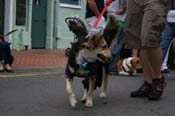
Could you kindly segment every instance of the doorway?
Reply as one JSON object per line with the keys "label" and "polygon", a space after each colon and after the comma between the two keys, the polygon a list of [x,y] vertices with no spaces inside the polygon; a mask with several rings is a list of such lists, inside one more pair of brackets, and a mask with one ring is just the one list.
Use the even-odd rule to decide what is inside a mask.
{"label": "doorway", "polygon": [[32,48],[35,49],[44,49],[46,46],[46,27],[47,11],[47,0],[33,0],[33,4],[32,17],[32,36],[31,34],[32,38]]}

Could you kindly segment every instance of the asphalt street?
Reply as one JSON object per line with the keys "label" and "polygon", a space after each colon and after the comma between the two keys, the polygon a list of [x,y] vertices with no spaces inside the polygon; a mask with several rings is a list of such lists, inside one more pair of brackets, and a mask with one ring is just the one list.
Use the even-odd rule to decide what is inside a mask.
{"label": "asphalt street", "polygon": [[10,76],[8,74],[6,77],[1,75],[0,78],[0,116],[175,116],[175,74],[173,71],[169,74],[165,75],[167,82],[167,86],[162,97],[160,101],[150,101],[146,98],[130,98],[130,92],[138,88],[142,83],[142,79],[140,74],[134,77],[126,76],[110,76],[109,79],[108,93],[107,104],[104,104],[102,99],[98,97],[99,93],[99,89],[96,90],[94,96],[94,107],[90,108],[86,108],[83,103],[79,102],[83,94],[83,90],[81,84],[81,78],[75,78],[73,84],[74,90],[78,103],[75,108],[71,108],[68,101],[65,90],[63,75],[61,72],[53,73],[48,73],[40,71],[34,75],[29,75],[30,73],[26,73],[14,74]]}

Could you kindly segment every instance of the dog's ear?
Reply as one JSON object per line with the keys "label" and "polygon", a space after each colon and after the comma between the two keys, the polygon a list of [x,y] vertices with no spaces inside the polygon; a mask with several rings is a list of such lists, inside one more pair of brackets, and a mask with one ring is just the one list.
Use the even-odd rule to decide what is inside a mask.
{"label": "dog's ear", "polygon": [[119,27],[119,22],[112,14],[109,18],[109,21],[104,30],[103,35],[103,36],[106,41],[108,45],[109,46],[110,46],[112,42],[116,37]]}
{"label": "dog's ear", "polygon": [[141,68],[141,63],[140,58],[133,58],[131,61],[131,63],[134,69],[138,69]]}

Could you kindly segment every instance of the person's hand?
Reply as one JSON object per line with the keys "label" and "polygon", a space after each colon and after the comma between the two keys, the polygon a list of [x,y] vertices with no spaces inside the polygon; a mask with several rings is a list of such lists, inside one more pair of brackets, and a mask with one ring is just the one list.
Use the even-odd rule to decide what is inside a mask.
{"label": "person's hand", "polygon": [[125,10],[123,9],[119,9],[121,10],[117,10],[115,14],[117,15],[121,15],[125,13]]}
{"label": "person's hand", "polygon": [[108,6],[115,0],[107,0],[106,5],[108,5]]}
{"label": "person's hand", "polygon": [[99,22],[97,26],[99,27],[103,27],[104,28],[106,24],[105,18],[103,17],[102,17]]}

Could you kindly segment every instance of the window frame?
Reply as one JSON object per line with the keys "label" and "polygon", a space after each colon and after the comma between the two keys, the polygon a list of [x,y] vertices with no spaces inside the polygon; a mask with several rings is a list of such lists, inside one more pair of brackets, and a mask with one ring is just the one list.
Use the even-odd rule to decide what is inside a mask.
{"label": "window frame", "polygon": [[27,24],[27,0],[25,3],[25,9],[24,13],[25,11],[24,24],[17,24],[17,0],[16,0],[15,7],[16,7],[15,14],[15,25],[18,26],[26,26]]}
{"label": "window frame", "polygon": [[82,8],[81,5],[81,0],[78,0],[78,5],[71,4],[67,3],[63,3],[59,2],[59,6],[62,7],[68,8],[81,9]]}

